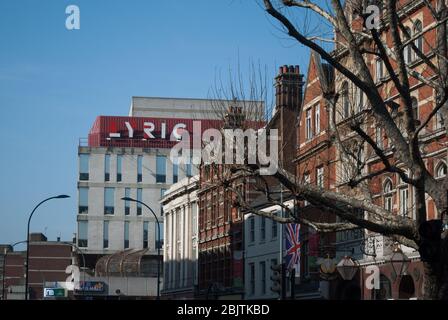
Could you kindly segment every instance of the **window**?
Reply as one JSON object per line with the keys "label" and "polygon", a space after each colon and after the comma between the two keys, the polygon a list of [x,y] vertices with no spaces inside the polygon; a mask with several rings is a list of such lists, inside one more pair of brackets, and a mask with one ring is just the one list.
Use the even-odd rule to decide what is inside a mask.
{"label": "window", "polygon": [[364,108],[364,94],[362,90],[360,88],[356,87],[356,93],[357,104],[358,112],[361,112]]}
{"label": "window", "polygon": [[440,110],[439,109],[436,113],[435,118],[434,116],[435,122],[435,129],[440,129],[444,127],[444,120],[442,114]]}
{"label": "window", "polygon": [[400,209],[400,214],[405,217],[408,215],[409,195],[408,187],[404,187],[399,189],[399,200],[400,206],[399,211]]}
{"label": "window", "polygon": [[79,221],[78,224],[78,246],[86,248],[88,245],[88,222],[86,221]]}
{"label": "window", "polygon": [[315,131],[316,135],[320,133],[320,106],[318,103],[315,107]]}
{"label": "window", "polygon": [[177,159],[175,159],[173,165],[173,183],[177,183],[178,181],[178,166]]}
{"label": "window", "polygon": [[[130,202],[131,201],[127,200],[125,202],[125,215],[129,215],[130,213]],[[130,188],[125,188],[125,197],[130,198],[130,194],[131,192]]]}
{"label": "window", "polygon": [[324,167],[318,167],[316,171],[317,182],[317,186],[323,188],[324,186]]}
{"label": "window", "polygon": [[254,242],[255,240],[255,220],[253,216],[249,218],[249,229],[250,227],[249,234],[249,240],[250,242]]}
{"label": "window", "polygon": [[159,183],[166,183],[166,156],[158,155],[156,157],[156,182]]}
{"label": "window", "polygon": [[86,187],[80,187],[79,190],[79,211],[78,209],[79,214],[87,214],[88,212],[88,195],[89,189]]}
{"label": "window", "polygon": [[260,265],[261,289],[261,294],[266,294],[266,264],[263,260],[261,263],[260,261]]}
{"label": "window", "polygon": [[129,248],[129,231],[130,223],[129,221],[125,221],[124,226],[124,247],[125,249]]}
{"label": "window", "polygon": [[[304,184],[310,184],[311,182],[311,178],[309,173],[305,173],[304,176]],[[308,206],[309,204],[309,202],[305,200],[304,202],[304,206]]]}
{"label": "window", "polygon": [[122,180],[122,155],[117,155],[117,171],[116,169],[117,175],[116,180],[117,182],[121,182]]}
{"label": "window", "polygon": [[104,165],[105,171],[105,181],[110,181],[110,154],[106,154],[105,157],[105,167]]}
{"label": "window", "polygon": [[388,300],[392,298],[392,294],[391,283],[387,277],[381,273],[380,278],[380,287],[377,291],[376,288],[373,293],[374,295],[375,300]]}
{"label": "window", "polygon": [[260,236],[260,240],[263,241],[265,240],[266,236],[266,218],[264,217],[260,217],[261,219]]}
{"label": "window", "polygon": [[[407,65],[408,64],[412,61],[412,53],[411,46],[409,45],[407,45],[404,49],[403,51],[404,61]],[[412,38],[412,33],[410,28],[408,27],[405,28],[405,29],[410,38],[411,36]],[[403,38],[406,40],[406,37]]]}
{"label": "window", "polygon": [[105,188],[104,191],[104,212],[106,215],[110,214],[114,214],[114,188]]}
{"label": "window", "polygon": [[383,192],[384,194],[384,206],[386,210],[391,211],[392,211],[393,207],[393,200],[392,187],[392,183],[388,178],[384,184]]}
{"label": "window", "polygon": [[348,83],[346,80],[343,84],[341,89],[342,93],[342,103],[343,111],[342,109],[343,117],[344,118],[348,118],[350,115],[350,107],[349,100],[348,87]]}
{"label": "window", "polygon": [[379,57],[376,61],[376,78],[377,82],[381,81],[384,75],[383,74],[383,62]]}
{"label": "window", "polygon": [[312,111],[311,108],[307,110],[306,111],[306,136],[307,140],[311,139],[312,137],[312,121],[311,116],[312,118],[311,111]]}
{"label": "window", "polygon": [[143,160],[143,156],[139,155],[138,157],[137,155],[137,182],[142,182]]}
{"label": "window", "polygon": [[[271,239],[273,239],[277,238],[278,234],[278,226],[277,221],[273,220],[271,220]],[[276,216],[276,213],[275,214]]]}
{"label": "window", "polygon": [[255,293],[255,265],[254,263],[250,263],[249,266],[249,270],[250,274],[249,276],[250,280],[249,293],[250,295],[254,295]]}
{"label": "window", "polygon": [[109,221],[104,221],[103,226],[103,248],[108,248],[109,246]]}
{"label": "window", "polygon": [[413,97],[411,98],[412,104],[412,108],[414,120],[418,120],[419,119],[419,115],[418,102],[417,98]]}
{"label": "window", "polygon": [[143,224],[143,248],[148,248],[148,238],[149,240],[148,234],[149,222],[145,221]]}
{"label": "window", "polygon": [[440,162],[437,166],[435,172],[435,177],[437,178],[441,178],[446,176],[447,174],[447,166],[444,162]]}
{"label": "window", "polygon": [[[138,202],[137,203],[137,216],[143,215],[142,214],[142,204]],[[142,201],[142,190],[143,189],[139,188],[137,190],[137,201]]]}
{"label": "window", "polygon": [[[417,49],[422,53],[423,51],[423,36],[420,36],[414,40],[414,44]],[[420,20],[416,20],[414,24],[414,35],[422,32],[422,23]],[[414,53],[414,60],[417,60],[418,58],[418,57],[417,53]]]}
{"label": "window", "polygon": [[89,155],[87,154],[80,154],[79,157],[79,169],[80,171],[79,180],[84,181],[90,180],[89,179]]}
{"label": "window", "polygon": [[382,129],[377,123],[376,129],[375,127],[376,133],[376,144],[381,150],[383,147],[383,142]]}

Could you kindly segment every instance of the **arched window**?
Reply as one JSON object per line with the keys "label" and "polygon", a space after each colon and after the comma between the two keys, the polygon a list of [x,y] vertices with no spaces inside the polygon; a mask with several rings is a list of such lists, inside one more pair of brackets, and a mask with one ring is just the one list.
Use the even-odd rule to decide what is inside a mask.
{"label": "arched window", "polygon": [[[423,36],[420,36],[414,40],[414,43],[417,49],[421,52],[422,52],[423,48]],[[420,20],[416,20],[416,21],[414,24],[414,35],[419,33],[422,32],[422,23]],[[417,54],[414,54],[414,59],[415,61],[418,57]]]}
{"label": "arched window", "polygon": [[435,173],[435,177],[437,178],[441,178],[446,176],[447,174],[447,165],[443,162],[441,161],[436,167]]}
{"label": "arched window", "polygon": [[392,189],[393,191],[392,182],[390,179],[387,179],[384,184],[383,188],[384,202],[384,206],[386,210],[391,211],[392,211],[393,207],[393,196]]}
{"label": "arched window", "polygon": [[412,108],[413,112],[414,120],[418,120],[419,118],[418,102],[417,98],[413,97],[411,98],[412,104]]}
{"label": "arched window", "polygon": [[[410,45],[408,45],[403,49],[404,60],[406,64],[410,63],[412,60],[412,51]],[[408,27],[405,28],[405,29],[410,38],[411,36],[412,38],[412,33],[410,28]],[[406,41],[406,36],[405,37],[404,35],[403,40]]]}

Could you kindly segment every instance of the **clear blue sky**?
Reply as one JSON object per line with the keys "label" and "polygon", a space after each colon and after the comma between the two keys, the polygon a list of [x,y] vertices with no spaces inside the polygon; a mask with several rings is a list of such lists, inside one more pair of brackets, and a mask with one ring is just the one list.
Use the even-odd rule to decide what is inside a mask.
{"label": "clear blue sky", "polygon": [[[267,17],[255,0],[70,0],[0,0],[0,68],[1,146],[0,243],[10,243],[25,239],[27,217],[35,204],[45,197],[65,192],[73,197],[68,200],[55,200],[42,206],[32,221],[32,231],[45,233],[52,241],[60,234],[64,240],[71,239],[76,229],[77,195],[77,147],[79,137],[86,137],[96,115],[127,115],[132,96],[195,97],[206,98],[218,71],[236,67],[238,61],[244,66],[251,60],[266,65],[272,79],[278,66],[284,64],[298,64],[305,70],[309,54],[308,50],[296,45],[273,26],[273,21]],[[65,7],[70,4],[78,5],[81,12],[81,30],[69,31],[65,28]]]}

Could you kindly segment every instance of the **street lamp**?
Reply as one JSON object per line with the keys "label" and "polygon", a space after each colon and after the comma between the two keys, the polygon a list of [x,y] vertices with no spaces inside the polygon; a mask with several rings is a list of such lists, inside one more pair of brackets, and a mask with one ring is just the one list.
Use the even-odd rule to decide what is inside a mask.
{"label": "street lamp", "polygon": [[127,201],[131,201],[142,204],[143,205],[150,210],[151,213],[153,214],[157,224],[158,232],[157,257],[158,261],[157,282],[157,300],[160,300],[160,275],[161,269],[160,248],[161,243],[160,238],[160,224],[156,214],[155,213],[148,205],[141,201],[128,197],[124,197],[120,200]]}
{"label": "street lamp", "polygon": [[393,250],[393,253],[390,259],[390,262],[392,266],[394,272],[397,277],[399,277],[405,275],[407,271],[410,261],[409,259],[403,252],[400,248],[398,244],[395,244],[395,246]]}
{"label": "street lamp", "polygon": [[29,246],[30,238],[29,240],[30,230],[30,225],[31,219],[33,215],[37,208],[45,202],[46,202],[53,199],[63,199],[71,197],[67,195],[57,195],[59,196],[54,196],[46,199],[42,201],[38,204],[36,206],[31,213],[28,220],[27,231],[27,249],[26,258],[25,287],[25,300],[28,300],[28,295],[29,287],[28,289],[29,277]]}
{"label": "street lamp", "polygon": [[358,269],[358,266],[356,262],[352,260],[350,256],[345,256],[345,257],[341,259],[341,261],[337,264],[336,268],[341,276],[343,280],[345,280],[349,281],[353,279]]}
{"label": "street lamp", "polygon": [[[13,251],[6,248],[5,248],[4,252],[2,276],[2,299],[5,300],[5,285],[6,277],[5,279],[6,273],[6,262],[7,256],[10,251]],[[17,245],[20,244],[27,242],[25,241],[20,241],[10,245],[11,250],[12,249]]]}

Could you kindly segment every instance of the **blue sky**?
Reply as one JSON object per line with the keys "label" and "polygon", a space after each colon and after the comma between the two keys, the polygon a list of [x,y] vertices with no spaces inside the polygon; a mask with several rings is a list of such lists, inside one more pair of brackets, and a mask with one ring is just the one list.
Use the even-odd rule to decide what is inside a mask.
{"label": "blue sky", "polygon": [[[76,0],[0,0],[0,105],[2,117],[0,146],[2,151],[0,159],[1,181],[0,204],[0,243],[10,243],[25,239],[27,217],[36,203],[48,196],[63,193],[73,196],[68,200],[54,200],[41,207],[32,221],[32,231],[45,232],[51,241],[60,235],[65,240],[71,239],[76,228],[77,191],[77,152],[78,138],[86,137],[96,115],[127,115],[132,96],[191,97],[206,98],[218,71],[235,68],[239,61],[243,68],[253,61],[267,67],[269,77],[273,78],[279,65],[299,64],[304,71],[308,60],[308,50],[295,44],[277,29],[255,0]],[[65,8],[71,4],[79,5],[81,13],[81,30],[69,31],[65,28]]]}

